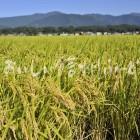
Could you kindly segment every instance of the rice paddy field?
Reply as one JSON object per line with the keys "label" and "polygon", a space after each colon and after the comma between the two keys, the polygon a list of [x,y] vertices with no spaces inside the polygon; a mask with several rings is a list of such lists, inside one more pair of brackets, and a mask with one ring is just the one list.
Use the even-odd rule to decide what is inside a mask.
{"label": "rice paddy field", "polygon": [[3,140],[140,140],[140,36],[136,35],[123,36],[119,35],[114,35],[110,36],[79,36],[59,37],[55,36],[49,37],[38,37],[23,37],[1,36],[0,39],[0,139]]}

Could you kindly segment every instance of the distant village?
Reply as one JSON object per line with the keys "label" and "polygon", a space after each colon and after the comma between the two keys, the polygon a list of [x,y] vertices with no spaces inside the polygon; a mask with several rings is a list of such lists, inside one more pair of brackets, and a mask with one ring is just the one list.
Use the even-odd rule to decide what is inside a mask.
{"label": "distant village", "polygon": [[140,26],[132,25],[112,25],[107,26],[91,26],[75,27],[71,26],[67,27],[22,27],[10,28],[6,28],[0,29],[0,35],[6,35],[11,36],[9,35],[16,36],[36,36],[87,36],[93,36],[110,35],[139,35],[140,33]]}
{"label": "distant village", "polygon": [[[101,33],[103,32],[97,32],[95,33],[91,32],[87,32],[73,33],[68,33],[62,32],[64,33],[58,34],[59,33],[47,34],[39,33],[38,36],[47,36],[45,35],[50,36],[83,36],[81,35],[86,36],[94,36],[109,35],[140,35],[140,32],[127,32],[121,33],[117,32],[113,33],[105,32]],[[25,34],[21,34],[23,33],[19,34],[22,36],[23,35],[27,35]]]}
{"label": "distant village", "polygon": [[[103,36],[112,35],[140,35],[140,32],[126,32],[122,33],[116,32],[112,33],[106,32],[101,33],[103,32],[95,32],[97,33],[89,32],[84,32],[70,33],[64,33],[66,32],[60,33],[51,33],[45,34],[41,32],[37,33],[39,34],[35,34],[35,36],[98,36],[105,35]],[[1,36],[6,36],[4,35],[9,36],[26,36],[30,34],[22,33],[23,32],[16,34],[1,34]]]}
{"label": "distant village", "polygon": [[[105,32],[104,33],[100,32],[92,33],[94,32],[86,32],[72,33],[64,33],[66,32],[60,33],[50,33],[46,34],[39,32],[41,33],[36,34],[36,36],[98,36],[105,35],[103,36],[112,35],[140,35],[140,32],[126,32],[122,33],[116,32],[113,33]],[[7,34],[7,36],[25,36],[29,35],[24,33],[21,33],[17,34]],[[1,34],[3,36],[6,34]]]}

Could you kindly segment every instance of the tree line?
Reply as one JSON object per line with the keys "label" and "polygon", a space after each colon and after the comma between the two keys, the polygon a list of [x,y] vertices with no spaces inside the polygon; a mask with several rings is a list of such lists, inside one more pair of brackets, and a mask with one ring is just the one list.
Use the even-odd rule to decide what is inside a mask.
{"label": "tree line", "polygon": [[111,33],[117,33],[115,32],[119,33],[134,32],[140,32],[140,26],[132,25],[110,25],[106,26],[86,26],[76,27],[72,26],[66,27],[43,27],[39,28],[35,27],[24,27],[10,28],[6,28],[0,29],[0,35],[17,34],[33,35],[37,35],[41,33],[42,34],[53,34],[55,33],[59,35],[59,34],[64,33],[72,34],[76,33],[89,32],[95,33],[99,32],[104,33],[106,32]]}

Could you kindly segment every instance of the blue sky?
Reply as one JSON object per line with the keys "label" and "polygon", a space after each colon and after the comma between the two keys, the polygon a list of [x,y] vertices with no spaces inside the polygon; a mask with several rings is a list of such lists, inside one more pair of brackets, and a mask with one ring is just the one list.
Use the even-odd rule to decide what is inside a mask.
{"label": "blue sky", "polygon": [[0,17],[14,16],[19,15],[26,15],[36,13],[45,13],[51,11],[60,11],[68,13],[82,13],[80,14],[87,13],[93,13],[110,14],[117,15],[134,12],[140,13],[140,0],[0,0]]}

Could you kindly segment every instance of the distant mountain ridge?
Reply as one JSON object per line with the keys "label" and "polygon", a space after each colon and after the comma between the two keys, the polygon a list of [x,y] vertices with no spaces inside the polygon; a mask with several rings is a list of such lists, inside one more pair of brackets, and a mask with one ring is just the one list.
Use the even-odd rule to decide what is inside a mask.
{"label": "distant mountain ridge", "polygon": [[50,26],[54,27],[65,26],[87,26],[98,25],[102,26],[109,25],[118,25],[123,24],[136,25],[140,25],[140,13],[132,13],[123,15],[115,16],[111,15],[95,14],[68,14],[56,11],[53,12],[45,13],[44,14],[38,13],[32,15],[20,16],[10,17],[0,18],[0,28],[9,27],[20,27],[25,26],[30,27],[28,26],[37,27],[43,27]]}

